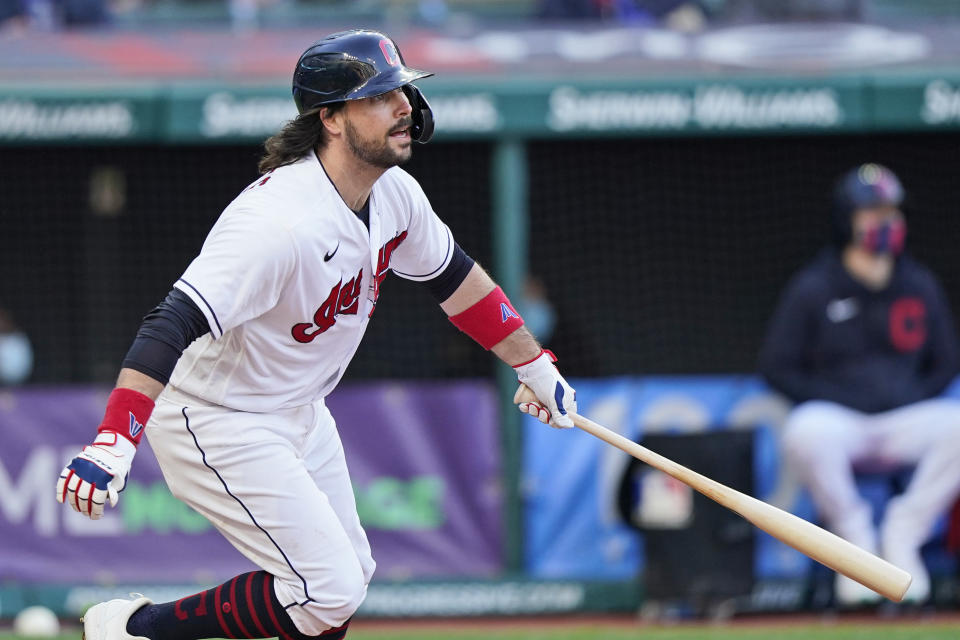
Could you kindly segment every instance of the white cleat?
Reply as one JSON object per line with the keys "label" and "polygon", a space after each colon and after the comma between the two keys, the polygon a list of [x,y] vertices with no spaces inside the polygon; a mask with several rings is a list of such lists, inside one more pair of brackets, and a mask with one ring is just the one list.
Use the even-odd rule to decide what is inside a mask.
{"label": "white cleat", "polygon": [[88,610],[81,619],[83,626],[83,640],[150,640],[142,636],[131,636],[126,629],[127,623],[132,615],[142,607],[152,604],[151,600],[138,594],[130,594],[136,596],[133,600],[125,599],[116,599],[94,605]]}
{"label": "white cleat", "polygon": [[920,548],[926,536],[923,528],[918,528],[916,515],[904,504],[902,496],[891,499],[881,531],[883,558],[908,572],[912,577],[912,581],[904,597],[902,602],[917,605],[923,605],[930,597],[931,585],[930,577],[920,552]]}
{"label": "white cleat", "polygon": [[930,598],[931,584],[930,576],[919,552],[916,548],[904,546],[887,551],[884,555],[885,559],[908,572],[912,577],[912,581],[905,594],[902,602],[906,604],[922,605]]}
{"label": "white cleat", "polygon": [[837,606],[842,609],[864,607],[872,606],[877,604],[882,600],[882,596],[865,586],[838,573],[835,580],[835,589],[834,593]]}

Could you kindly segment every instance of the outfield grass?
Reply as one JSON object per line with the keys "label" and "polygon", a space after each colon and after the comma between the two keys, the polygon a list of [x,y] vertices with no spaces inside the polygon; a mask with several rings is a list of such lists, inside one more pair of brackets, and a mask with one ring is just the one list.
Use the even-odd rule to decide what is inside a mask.
{"label": "outfield grass", "polygon": [[[348,635],[349,640],[476,640],[484,639],[515,640],[752,640],[766,639],[861,640],[871,639],[886,640],[955,640],[960,637],[960,625],[951,625],[918,623],[914,625],[886,625],[880,624],[856,625],[756,626],[739,626],[721,627],[705,626],[672,628],[640,626],[634,629],[614,628],[594,628],[572,625],[564,630],[527,628],[512,630],[504,628],[469,630],[457,630],[453,628],[418,630],[413,629],[400,631],[363,630],[351,631]],[[61,635],[57,640],[79,640],[80,634],[78,630],[74,633]],[[25,640],[13,634],[0,632],[0,640]]]}

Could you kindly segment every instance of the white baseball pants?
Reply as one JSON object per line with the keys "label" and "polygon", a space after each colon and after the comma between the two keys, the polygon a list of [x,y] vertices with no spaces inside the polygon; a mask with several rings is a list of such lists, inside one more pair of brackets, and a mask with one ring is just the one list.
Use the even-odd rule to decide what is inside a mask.
{"label": "white baseball pants", "polygon": [[274,576],[275,594],[301,633],[313,636],[348,621],[362,602],[375,567],[368,541],[359,519],[341,443],[333,418],[323,402],[271,414],[246,413],[211,404],[169,386],[160,397],[145,431],[171,492],[210,521],[245,557]]}
{"label": "white baseball pants", "polygon": [[[948,510],[960,490],[960,401],[944,398],[936,398],[877,414],[865,414],[831,402],[811,401],[798,405],[787,418],[783,438],[784,452],[810,490],[817,508],[830,530],[875,554],[880,549],[885,557],[896,563],[899,558],[919,557],[917,551],[930,535],[938,517]],[[870,505],[859,495],[854,479],[854,468],[866,466],[875,468],[917,465],[914,474],[904,493],[889,500],[878,537],[873,525]]]}

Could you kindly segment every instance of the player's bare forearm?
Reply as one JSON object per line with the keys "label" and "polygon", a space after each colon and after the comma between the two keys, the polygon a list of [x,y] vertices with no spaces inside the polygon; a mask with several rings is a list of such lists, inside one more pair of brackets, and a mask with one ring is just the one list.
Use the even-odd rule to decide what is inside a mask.
{"label": "player's bare forearm", "polygon": [[151,377],[136,370],[128,368],[123,368],[120,372],[116,386],[119,388],[125,388],[137,391],[147,396],[155,402],[164,388],[165,384]]}
{"label": "player's bare forearm", "polygon": [[442,310],[450,317],[458,314],[475,304],[495,289],[496,284],[480,265],[475,263],[457,289],[444,301],[440,305]]}
{"label": "player's bare forearm", "polygon": [[521,326],[490,350],[507,364],[514,366],[531,361],[541,353],[542,348],[525,326]]}
{"label": "player's bare forearm", "polygon": [[[478,302],[493,291],[497,285],[489,275],[478,264],[474,264],[467,276],[460,285],[449,298],[439,305],[448,316],[453,316],[462,312]],[[512,366],[530,361],[540,353],[541,348],[535,339],[525,327],[521,326],[491,348],[492,352],[505,362]]]}

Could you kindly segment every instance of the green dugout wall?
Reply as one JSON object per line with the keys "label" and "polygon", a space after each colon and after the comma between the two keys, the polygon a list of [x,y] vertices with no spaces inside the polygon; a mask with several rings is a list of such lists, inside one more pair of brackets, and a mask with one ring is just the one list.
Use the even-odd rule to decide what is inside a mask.
{"label": "green dugout wall", "polygon": [[[478,78],[469,82],[434,79],[423,81],[439,118],[437,140],[474,139],[579,137],[605,135],[619,136],[865,132],[883,130],[934,130],[960,127],[960,73],[898,71],[857,75],[815,76],[684,76],[668,78],[588,78],[572,82],[559,78]],[[0,86],[0,141],[4,144],[77,142],[233,143],[258,142],[295,113],[286,87],[219,86],[179,84],[136,86]]]}

